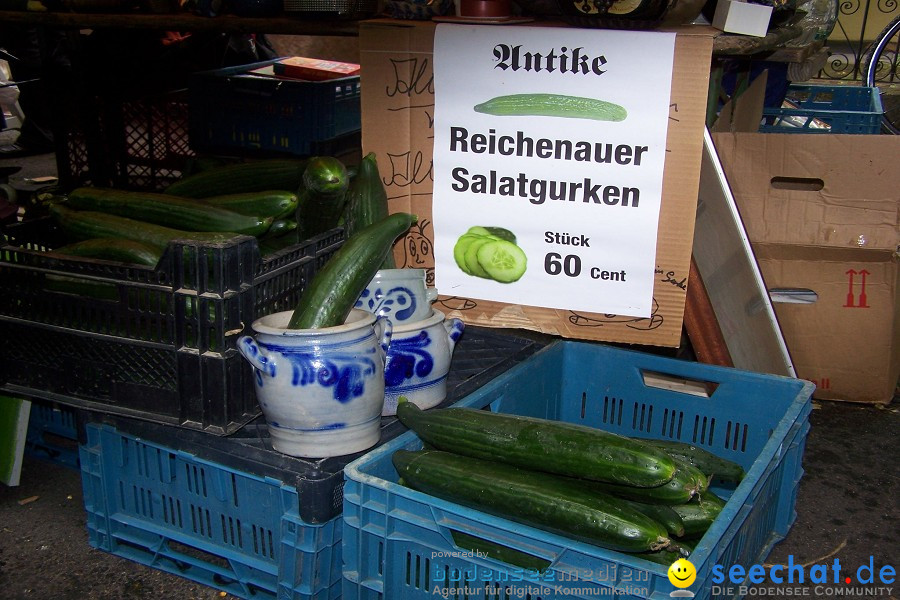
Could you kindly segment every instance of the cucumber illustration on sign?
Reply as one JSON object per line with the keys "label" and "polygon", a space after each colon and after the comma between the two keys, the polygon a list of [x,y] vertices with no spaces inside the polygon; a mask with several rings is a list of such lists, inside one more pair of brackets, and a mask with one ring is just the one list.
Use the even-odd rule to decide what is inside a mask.
{"label": "cucumber illustration on sign", "polygon": [[599,99],[548,93],[530,93],[499,96],[473,107],[476,112],[497,116],[544,116],[585,119],[616,122],[626,120],[627,110],[620,105]]}
{"label": "cucumber illustration on sign", "polygon": [[502,283],[512,283],[520,279],[527,269],[527,257],[516,242],[516,236],[510,230],[500,227],[473,226],[458,238],[453,250],[454,260],[461,270],[466,274],[493,280]]}

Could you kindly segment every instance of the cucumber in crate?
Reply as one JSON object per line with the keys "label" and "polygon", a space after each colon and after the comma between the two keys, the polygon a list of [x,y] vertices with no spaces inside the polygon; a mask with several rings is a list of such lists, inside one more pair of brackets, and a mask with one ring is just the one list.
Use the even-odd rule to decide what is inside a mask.
{"label": "cucumber in crate", "polygon": [[[558,340],[452,406],[587,428],[639,440],[667,440],[701,448],[747,472],[745,476],[712,477],[705,492],[700,484],[698,497],[671,507],[690,507],[678,516],[690,524],[675,542],[680,547],[666,559],[638,547],[587,539],[561,527],[548,527],[533,518],[542,502],[548,504],[546,514],[560,526],[565,514],[553,508],[564,500],[525,492],[505,496],[512,504],[485,506],[448,496],[462,493],[445,484],[448,498],[437,488],[421,491],[406,469],[401,483],[393,458],[403,470],[406,452],[416,455],[426,446],[413,430],[348,463],[345,472],[343,527],[343,599],[419,600],[465,588],[473,600],[532,595],[547,600],[612,596],[649,599],[667,597],[674,591],[666,570],[680,553],[688,553],[698,575],[689,590],[698,598],[712,598],[712,566],[760,562],[793,524],[813,385],[804,381],[672,359],[598,344]],[[458,455],[476,446],[471,431],[442,439],[424,433],[429,448]],[[482,449],[494,464],[510,453],[505,442],[492,455],[487,441]],[[534,473],[548,462],[542,457],[522,467]],[[531,511],[530,519],[508,513],[511,505]],[[443,472],[425,469],[419,475],[435,482]]]}

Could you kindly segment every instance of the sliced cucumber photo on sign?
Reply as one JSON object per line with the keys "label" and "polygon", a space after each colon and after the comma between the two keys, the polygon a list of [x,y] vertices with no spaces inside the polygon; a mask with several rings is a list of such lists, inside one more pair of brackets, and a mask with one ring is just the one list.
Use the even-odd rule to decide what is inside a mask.
{"label": "sliced cucumber photo on sign", "polygon": [[477,255],[478,262],[487,273],[491,279],[503,283],[511,283],[516,281],[524,275],[527,267],[527,258],[523,250],[514,243],[504,240],[496,240],[482,245],[478,248]]}
{"label": "sliced cucumber photo on sign", "polygon": [[527,263],[526,255],[516,244],[516,235],[506,228],[490,226],[472,226],[458,238],[453,250],[454,259],[460,270],[469,275],[493,280],[502,283],[511,283],[516,281],[524,274]]}

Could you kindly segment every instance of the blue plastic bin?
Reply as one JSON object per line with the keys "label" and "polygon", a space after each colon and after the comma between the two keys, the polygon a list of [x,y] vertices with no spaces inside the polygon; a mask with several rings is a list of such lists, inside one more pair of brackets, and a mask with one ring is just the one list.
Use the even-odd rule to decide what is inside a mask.
{"label": "blue plastic bin", "polygon": [[[89,544],[104,551],[247,598],[277,598],[281,600],[317,600],[338,598],[341,593],[341,524],[343,469],[349,461],[364,454],[308,459],[289,456],[273,450],[264,417],[260,417],[230,436],[214,436],[195,431],[106,414],[88,415],[80,451]],[[451,404],[532,355],[542,346],[538,342],[484,328],[468,327],[458,342],[449,370],[447,404]],[[381,443],[404,433],[405,429],[394,416],[381,418]]]}
{"label": "blue plastic bin", "polygon": [[74,409],[55,403],[47,403],[31,399],[31,406],[25,446],[25,451],[29,456],[58,465],[78,470],[79,466],[78,449],[77,414]]}
{"label": "blue plastic bin", "polygon": [[121,432],[109,424],[87,423],[85,444],[80,447],[83,491],[90,545],[124,558],[202,583],[242,598],[292,600],[334,600],[341,596],[341,526],[339,516],[317,526],[303,522],[298,513],[299,502],[297,489],[273,478],[253,475]]}
{"label": "blue plastic bin", "polygon": [[787,99],[792,100],[797,104],[797,108],[765,108],[763,114],[764,119],[758,130],[763,133],[794,133],[879,134],[883,110],[878,87],[870,87],[839,85],[813,85],[793,84],[788,88]]}
{"label": "blue plastic bin", "polygon": [[[748,474],[736,489],[714,484],[713,489],[729,501],[718,519],[699,542],[690,559],[697,570],[697,580],[689,589],[700,599],[712,598],[712,566],[759,563],[788,531],[795,518],[795,504],[814,385],[801,380],[740,371],[581,342],[556,341],[456,404],[465,406],[582,424],[626,435],[688,441],[741,464]],[[573,540],[455,504],[398,485],[390,457],[398,449],[420,449],[421,441],[411,431],[349,463],[345,470],[343,530],[343,599],[348,600],[430,600],[445,591],[463,591],[456,597],[471,600],[526,598],[545,600],[598,597],[664,599],[674,590],[664,567],[641,558]],[[471,545],[456,545],[453,540],[460,533],[501,545],[550,565],[542,574],[473,553]]]}
{"label": "blue plastic bin", "polygon": [[[361,130],[361,102],[360,79],[359,75],[324,81],[306,81],[253,74],[256,70],[269,68],[276,60],[202,72],[192,75],[188,85],[188,115],[190,144],[196,151],[225,152],[237,150],[244,152],[282,153],[295,155],[336,154],[345,150],[344,137]],[[358,138],[347,137],[350,141],[358,144]]]}

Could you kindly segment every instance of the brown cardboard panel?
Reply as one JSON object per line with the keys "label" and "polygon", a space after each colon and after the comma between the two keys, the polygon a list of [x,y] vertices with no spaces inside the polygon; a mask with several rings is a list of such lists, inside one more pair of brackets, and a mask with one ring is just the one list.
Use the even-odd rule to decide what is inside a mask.
{"label": "brown cardboard panel", "polygon": [[900,139],[895,136],[732,133],[715,133],[713,139],[751,241],[819,246],[895,249],[900,243],[899,213],[900,173],[893,164],[900,153]]}
{"label": "brown cardboard panel", "polygon": [[807,289],[816,293],[815,303],[772,303],[799,377],[816,382],[815,398],[859,402],[885,403],[892,400],[900,368],[900,260],[897,253],[900,234],[900,176],[893,164],[900,152],[900,140],[896,136],[732,133],[715,133],[714,142],[768,289]]}
{"label": "brown cardboard panel", "polygon": [[776,314],[788,343],[798,376],[816,382],[815,398],[873,403],[887,403],[892,400],[900,371],[900,296],[897,288],[900,263],[896,254],[888,251],[857,249],[824,249],[781,245],[755,244],[754,249],[768,289],[806,289],[814,291],[817,297],[813,303],[774,303]]}
{"label": "brown cardboard panel", "polygon": [[[697,66],[709,63],[715,31],[707,27],[678,27],[677,31],[667,147],[657,246],[657,278],[654,288],[654,313],[648,318],[575,312],[443,296],[438,299],[437,307],[471,324],[528,329],[573,338],[673,347],[680,343],[693,236],[709,74],[709,70]],[[391,211],[407,210],[420,216],[417,229],[394,247],[398,266],[426,268],[433,282],[431,195],[432,191],[433,107],[432,51],[435,26],[431,23],[379,19],[360,23],[360,46],[363,152],[375,152],[388,192]]]}

